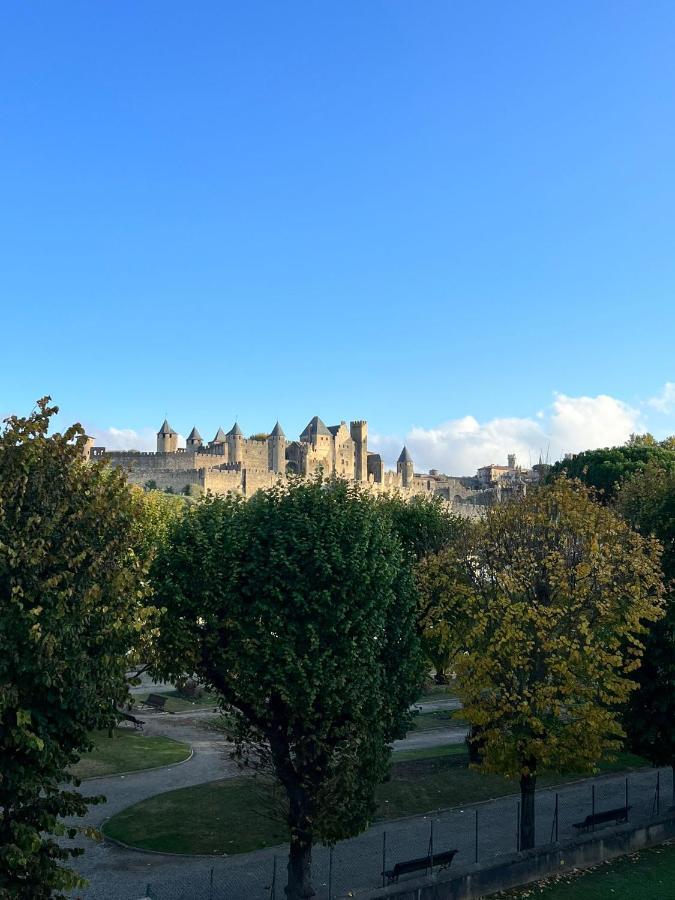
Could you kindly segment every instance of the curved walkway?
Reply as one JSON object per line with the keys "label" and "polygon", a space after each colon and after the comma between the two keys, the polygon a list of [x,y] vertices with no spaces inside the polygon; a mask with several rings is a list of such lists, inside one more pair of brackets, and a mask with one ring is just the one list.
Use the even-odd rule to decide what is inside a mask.
{"label": "curved walkway", "polygon": [[[149,884],[154,899],[166,900],[269,900],[274,856],[277,860],[277,900],[284,900],[286,848],[282,847],[229,857],[193,857],[148,853],[127,849],[106,841],[100,844],[85,841],[85,855],[72,863],[91,885],[72,894],[85,900],[141,900]],[[425,854],[433,818],[436,849],[459,848],[458,865],[474,862],[476,810],[479,824],[479,858],[485,859],[514,851],[517,799],[514,795],[470,806],[380,823],[361,835],[336,846],[333,859],[333,896],[379,886],[382,866],[382,843],[385,830],[388,862]],[[194,754],[187,762],[164,769],[89,780],[83,786],[87,793],[107,795],[108,802],[92,808],[80,823],[100,827],[104,820],[130,805],[155,794],[237,775],[237,766],[228,759],[221,736],[199,727],[199,721],[214,715],[207,711],[172,715],[151,713],[143,715],[146,733],[166,735],[191,744]],[[590,812],[590,784],[588,780],[560,787],[560,839],[572,836],[572,824]],[[631,818],[638,820],[650,816],[656,772],[645,770],[630,774]],[[624,798],[625,777],[613,775],[595,779],[597,809],[620,805]],[[538,841],[545,844],[549,840],[556,791],[544,789],[537,794]],[[328,850],[318,847],[313,854],[317,900],[327,899]],[[400,743],[407,748],[422,738],[448,744],[447,728],[414,734]],[[662,810],[671,796],[671,770],[661,770]]]}

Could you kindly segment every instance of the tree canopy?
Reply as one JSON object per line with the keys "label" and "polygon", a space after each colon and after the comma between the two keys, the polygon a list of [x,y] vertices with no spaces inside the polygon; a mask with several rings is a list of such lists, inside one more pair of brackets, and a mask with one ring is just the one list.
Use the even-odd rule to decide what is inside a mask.
{"label": "tree canopy", "polygon": [[623,484],[617,495],[617,508],[635,529],[646,535],[655,535],[663,545],[662,567],[667,588],[665,617],[653,624],[647,637],[643,663],[635,675],[639,687],[631,697],[625,717],[625,725],[632,748],[656,765],[669,765],[675,769],[675,470],[663,468],[655,461],[650,461],[645,468]]}
{"label": "tree canopy", "polygon": [[439,497],[415,496],[407,500],[397,494],[383,494],[377,501],[380,508],[391,520],[392,526],[398,535],[405,550],[417,561],[430,554],[439,552],[455,539],[462,526],[462,520],[450,512]]}
{"label": "tree canopy", "polygon": [[259,492],[247,503],[233,496],[205,498],[182,516],[158,556],[154,570],[158,603],[165,607],[160,640],[164,675],[175,678],[190,670],[217,692],[233,719],[233,733],[241,759],[255,763],[266,761],[286,793],[290,841],[287,894],[290,900],[311,896],[311,847],[316,839],[331,843],[366,828],[375,810],[374,788],[388,770],[391,741],[405,734],[409,706],[415,697],[423,674],[415,627],[416,596],[408,557],[379,502],[353,484],[317,478]]}
{"label": "tree canopy", "polygon": [[649,435],[633,436],[625,445],[586,451],[577,454],[571,458],[557,462],[551,469],[548,476],[549,483],[565,473],[570,479],[577,479],[600,492],[598,499],[605,503],[612,501],[621,482],[642,471],[650,461],[675,472],[675,447],[672,437],[660,442]]}
{"label": "tree canopy", "polygon": [[469,653],[458,658],[459,691],[464,703],[464,716],[480,731],[482,764],[486,769],[520,779],[522,797],[521,848],[534,845],[534,790],[538,770],[591,769],[608,750],[617,749],[623,736],[619,715],[634,685],[631,675],[639,665],[646,623],[662,616],[662,590],[659,542],[637,534],[610,509],[594,501],[592,493],[581,485],[561,478],[521,499],[491,508],[478,526],[466,559],[470,580],[469,616],[473,623],[469,638]]}
{"label": "tree canopy", "polygon": [[407,500],[397,494],[385,494],[378,499],[380,509],[388,516],[406,551],[414,562],[414,571],[418,592],[417,626],[423,652],[435,672],[437,683],[447,683],[449,669],[454,657],[461,647],[462,630],[459,616],[461,596],[457,591],[457,581],[450,577],[450,571],[458,557],[457,546],[462,540],[468,525],[465,520],[450,512],[439,497],[418,496]]}
{"label": "tree canopy", "polygon": [[66,833],[60,817],[83,814],[91,799],[65,786],[74,781],[67,770],[91,744],[88,734],[92,729],[106,727],[115,721],[114,706],[127,696],[125,656],[147,616],[142,557],[137,551],[134,499],[122,473],[83,460],[84,433],[78,425],[48,437],[50,421],[57,411],[45,397],[30,418],[9,417],[0,436],[0,758],[0,895],[38,900],[81,883],[75,874],[60,864],[79,851],[59,844],[53,837]]}

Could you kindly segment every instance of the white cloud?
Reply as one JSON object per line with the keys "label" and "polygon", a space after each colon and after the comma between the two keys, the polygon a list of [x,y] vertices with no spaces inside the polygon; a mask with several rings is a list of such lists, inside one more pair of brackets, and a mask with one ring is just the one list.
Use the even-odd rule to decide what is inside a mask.
{"label": "white cloud", "polygon": [[675,410],[675,383],[671,382],[666,382],[661,392],[656,396],[651,398],[647,401],[648,405],[655,409],[662,414],[668,414]]}
{"label": "white cloud", "polygon": [[151,428],[144,428],[138,431],[133,429],[122,429],[112,426],[106,429],[95,428],[85,429],[95,440],[97,446],[103,446],[110,450],[131,450],[152,451],[156,450],[156,432]]}
{"label": "white cloud", "polygon": [[481,423],[473,415],[447,421],[431,429],[413,427],[403,439],[373,434],[370,442],[372,449],[381,452],[388,465],[394,465],[403,443],[408,447],[418,471],[435,468],[450,474],[463,475],[474,474],[478,467],[491,463],[505,464],[508,453],[515,453],[521,465],[528,466],[538,460],[540,453],[551,460],[559,459],[566,452],[577,452],[584,449],[621,444],[634,432],[644,431],[645,427],[638,410],[615,398],[605,395],[593,397],[572,397],[558,393],[550,406],[532,417],[514,418],[497,418]]}

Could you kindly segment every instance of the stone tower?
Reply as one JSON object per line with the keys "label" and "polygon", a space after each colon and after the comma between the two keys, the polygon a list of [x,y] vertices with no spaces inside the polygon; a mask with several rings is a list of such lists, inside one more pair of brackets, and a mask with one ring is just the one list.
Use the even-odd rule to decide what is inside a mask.
{"label": "stone tower", "polygon": [[228,456],[228,462],[243,463],[243,434],[237,422],[233,426],[227,434]]}
{"label": "stone tower", "polygon": [[226,455],[227,437],[220,426],[214,437],[209,443],[209,448],[212,453],[222,455]]}
{"label": "stone tower", "polygon": [[414,469],[413,461],[407,448],[404,446],[397,462],[397,474],[400,476],[403,487],[411,486],[413,481]]}
{"label": "stone tower", "polygon": [[286,437],[278,421],[269,436],[268,441],[269,468],[276,473],[285,473],[286,461]]}
{"label": "stone tower", "polygon": [[157,434],[157,453],[174,453],[177,449],[178,434],[171,428],[166,418]]}
{"label": "stone tower", "polygon": [[367,459],[368,455],[367,446],[368,427],[366,420],[358,420],[350,422],[350,433],[355,445],[355,466],[354,477],[356,481],[367,482]]}
{"label": "stone tower", "polygon": [[186,441],[186,452],[196,452],[201,449],[203,445],[203,441],[197,428],[194,426]]}

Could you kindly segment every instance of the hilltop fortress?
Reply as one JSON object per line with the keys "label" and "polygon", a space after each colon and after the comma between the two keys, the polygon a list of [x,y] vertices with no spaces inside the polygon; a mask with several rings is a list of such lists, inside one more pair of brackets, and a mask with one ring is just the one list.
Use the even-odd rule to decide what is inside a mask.
{"label": "hilltop fortress", "polygon": [[317,415],[309,422],[297,441],[289,441],[278,421],[270,433],[255,434],[246,438],[237,422],[226,434],[220,427],[211,442],[205,443],[196,427],[190,432],[184,449],[178,447],[178,435],[166,420],[157,432],[157,452],[109,451],[102,447],[90,447],[90,455],[93,459],[104,457],[112,464],[126,469],[130,482],[178,493],[193,493],[192,487],[217,494],[233,492],[249,497],[259,489],[268,487],[289,475],[309,476],[320,471],[366,484],[377,490],[400,490],[410,494],[422,491],[420,479],[414,473],[413,462],[405,446],[399,458],[396,471],[385,471],[380,455],[368,451],[368,423],[360,420],[328,427]]}
{"label": "hilltop fortress", "polygon": [[412,457],[404,445],[394,471],[385,470],[381,454],[368,451],[368,425],[364,419],[327,427],[318,416],[314,416],[296,441],[288,441],[278,421],[270,433],[259,433],[246,438],[237,421],[226,434],[220,427],[211,442],[205,443],[196,427],[188,435],[185,448],[178,448],[178,434],[165,419],[157,435],[157,452],[111,451],[90,442],[87,452],[92,459],[105,459],[112,465],[124,468],[131,482],[147,488],[194,495],[206,492],[222,495],[231,492],[250,498],[257,490],[270,487],[290,475],[307,477],[319,472],[356,481],[374,492],[399,492],[405,496],[438,495],[458,511],[466,515],[476,514],[481,506],[501,500],[503,492],[524,492],[527,484],[538,478],[538,473],[517,468],[514,456],[509,457],[508,466],[486,466],[470,477],[451,477],[432,470],[427,474],[415,473]]}

